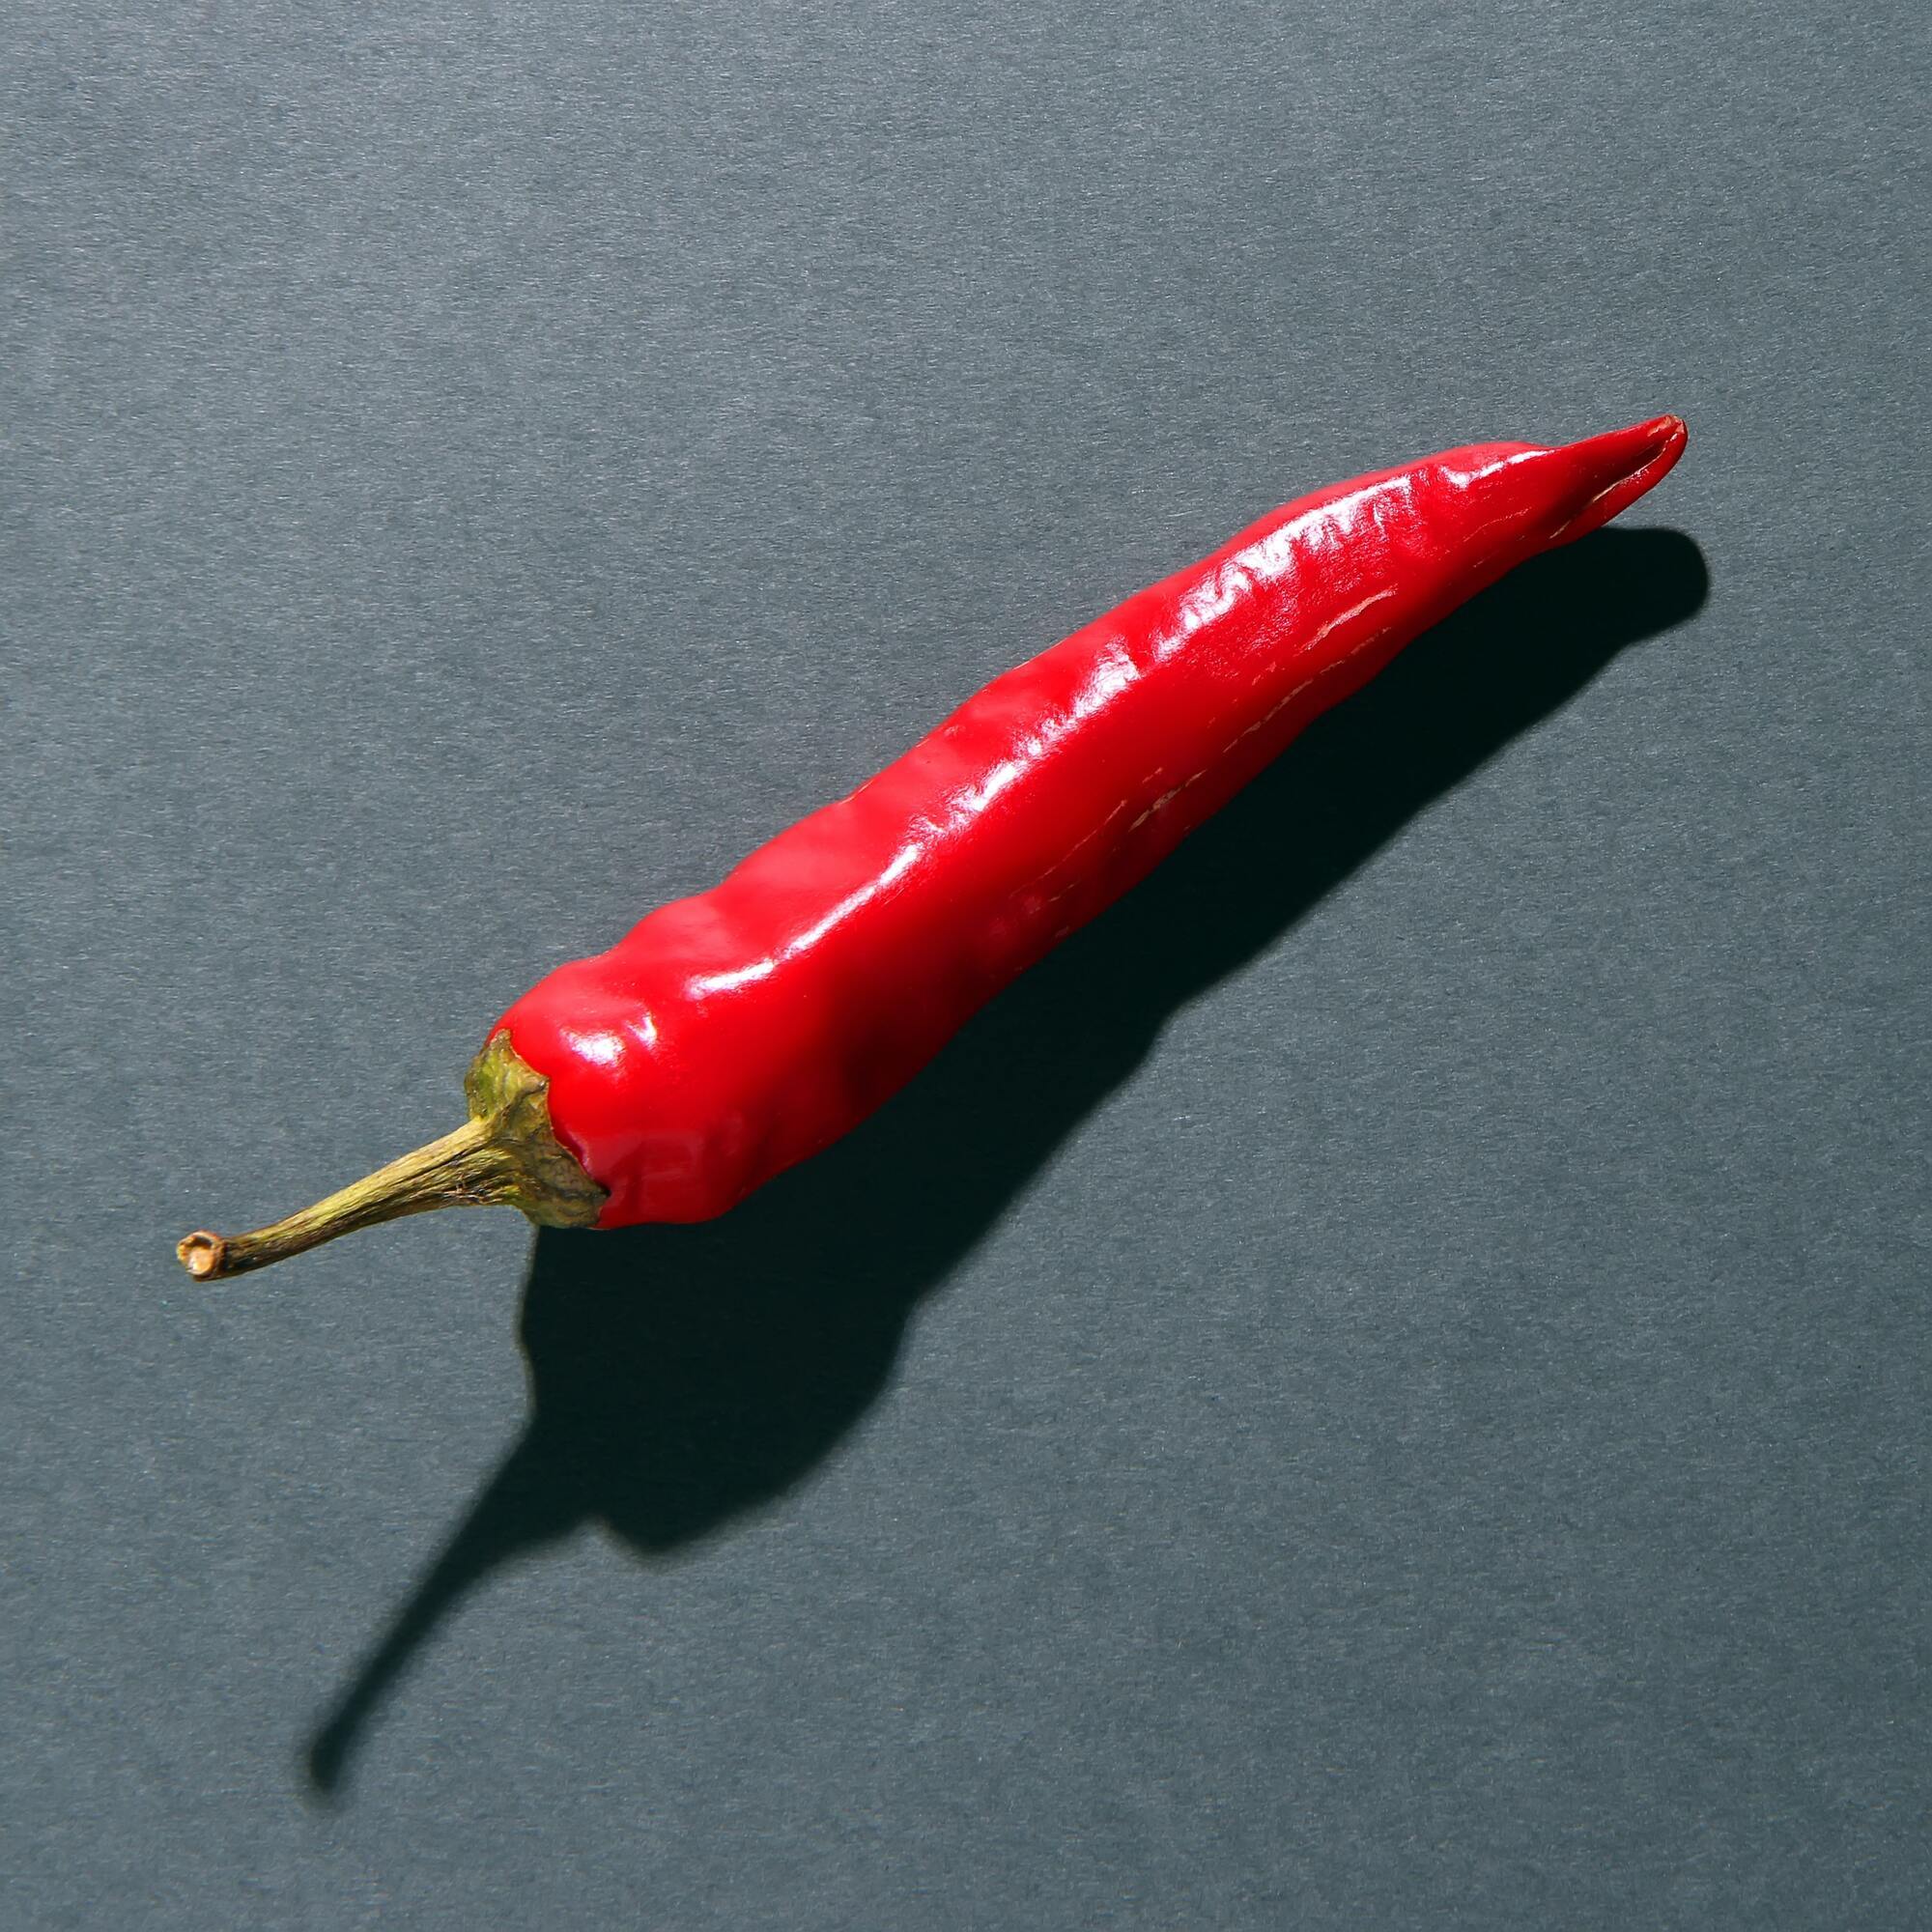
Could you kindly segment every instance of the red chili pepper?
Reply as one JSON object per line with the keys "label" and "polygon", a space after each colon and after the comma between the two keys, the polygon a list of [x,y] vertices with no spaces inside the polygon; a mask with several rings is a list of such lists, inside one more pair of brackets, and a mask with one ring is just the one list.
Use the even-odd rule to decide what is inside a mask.
{"label": "red chili pepper", "polygon": [[607,1226],[708,1219],[845,1133],[907,1082],[985,1001],[1123,893],[1262,769],[1317,715],[1359,688],[1414,637],[1521,560],[1596,529],[1662,479],[1685,447],[1685,424],[1670,415],[1554,449],[1511,443],[1475,444],[1326,489],[1276,510],[1196,566],[1164,580],[988,686],[885,772],[770,840],[708,893],[653,911],[610,952],[558,968],[507,1009],[469,1071],[468,1125],[301,1213],[248,1236],[189,1235],[178,1252],[196,1275],[237,1274],[375,1220],[463,1202],[515,1204],[541,1224]]}

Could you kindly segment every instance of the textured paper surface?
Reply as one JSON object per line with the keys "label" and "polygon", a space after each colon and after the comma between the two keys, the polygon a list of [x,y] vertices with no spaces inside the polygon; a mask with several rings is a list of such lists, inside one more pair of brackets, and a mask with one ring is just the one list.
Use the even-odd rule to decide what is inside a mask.
{"label": "textured paper surface", "polygon": [[[9,1926],[1903,1926],[1925,1914],[1926,1673],[1924,27],[1918,9],[1427,7],[160,7],[16,9],[0,36],[7,187],[0,374],[9,1232],[0,1915]],[[455,1122],[461,1067],[509,997],[891,757],[978,684],[1301,489],[1471,438],[1569,439],[1670,408],[1692,425],[1688,459],[1620,531],[1522,575],[1423,645],[1114,914],[1012,993],[872,1127],[713,1229],[540,1244],[514,1216],[430,1216],[214,1292],[174,1268],[179,1234],[270,1216]]]}

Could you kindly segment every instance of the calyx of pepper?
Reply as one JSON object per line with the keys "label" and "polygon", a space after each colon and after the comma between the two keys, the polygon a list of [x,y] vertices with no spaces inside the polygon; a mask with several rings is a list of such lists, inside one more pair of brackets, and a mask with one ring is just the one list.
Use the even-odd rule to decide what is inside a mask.
{"label": "calyx of pepper", "polygon": [[418,1212],[455,1206],[510,1206],[538,1225],[586,1227],[595,1224],[608,1196],[558,1139],[551,1123],[547,1081],[515,1053],[506,1032],[498,1034],[475,1056],[464,1079],[470,1118],[463,1126],[296,1213],[252,1233],[228,1236],[199,1230],[178,1243],[178,1258],[197,1279],[220,1279],[270,1264],[355,1230]]}

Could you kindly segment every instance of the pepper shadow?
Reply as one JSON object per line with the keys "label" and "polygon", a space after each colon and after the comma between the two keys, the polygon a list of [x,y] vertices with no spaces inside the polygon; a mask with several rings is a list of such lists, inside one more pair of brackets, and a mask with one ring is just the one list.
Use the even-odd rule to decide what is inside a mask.
{"label": "pepper shadow", "polygon": [[1610,529],[1525,565],[1415,643],[1360,695],[1314,724],[1281,760],[1115,908],[1069,941],[985,1009],[913,1084],[848,1138],[710,1225],[598,1233],[538,1233],[520,1315],[533,1400],[529,1424],[309,1741],[306,1774],[317,1794],[336,1792],[369,1722],[414,1656],[459,1600],[496,1570],[589,1523],[600,1523],[646,1558],[686,1548],[800,1482],[829,1454],[887,1385],[911,1313],[983,1238],[1054,1150],[1139,1065],[1174,1012],[1279,940],[1414,816],[1584,687],[1619,651],[1686,620],[1705,602],[1709,573],[1695,543],[1676,531]]}

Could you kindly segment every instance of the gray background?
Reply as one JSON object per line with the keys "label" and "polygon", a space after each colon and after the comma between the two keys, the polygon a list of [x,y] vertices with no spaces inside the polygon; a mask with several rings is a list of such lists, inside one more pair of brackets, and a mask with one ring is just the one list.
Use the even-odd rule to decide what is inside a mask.
{"label": "gray background", "polygon": [[[5,30],[4,519],[8,1309],[0,1919],[10,1926],[1904,1925],[1926,1913],[1925,609],[1923,9],[1472,5],[1127,8],[59,5],[14,8]],[[1684,465],[1617,532],[1526,571],[1418,647],[1114,913],[1020,985],[869,1128],[711,1229],[539,1241],[515,1215],[429,1216],[215,1292],[178,1273],[175,1236],[276,1213],[455,1122],[462,1065],[511,996],[879,765],[980,683],[1298,490],[1470,438],[1567,439],[1670,408],[1693,427]]]}

